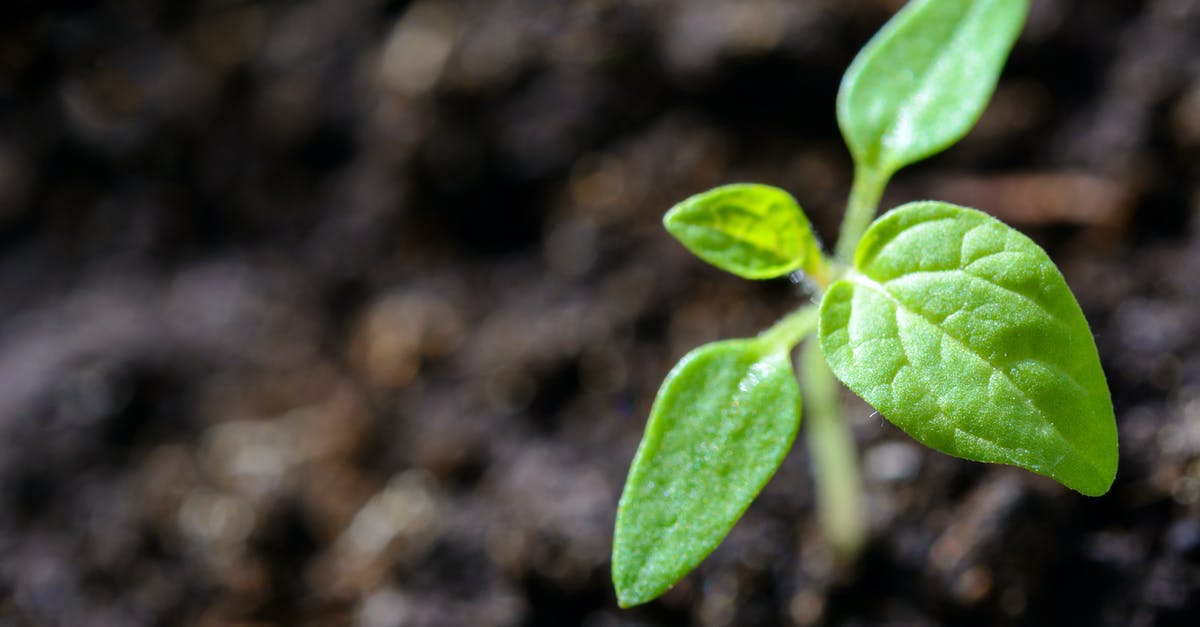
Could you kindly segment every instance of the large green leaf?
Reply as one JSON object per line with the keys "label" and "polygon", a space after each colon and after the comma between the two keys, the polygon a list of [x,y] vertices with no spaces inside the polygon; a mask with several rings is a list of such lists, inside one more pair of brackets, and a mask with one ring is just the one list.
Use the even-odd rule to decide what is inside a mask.
{"label": "large green leaf", "polygon": [[1088,496],[1107,493],[1117,470],[1117,437],[1111,398],[1089,326],[1060,272],[1041,248],[1019,232],[978,211],[936,201],[907,204],[882,216],[869,228],[856,252],[854,268],[830,287],[822,301],[819,325],[820,344],[835,375],[897,426],[932,448],[967,459],[1016,465],[1050,477]]}
{"label": "large green leaf", "polygon": [[966,134],[978,119],[991,96],[1005,60],[1023,24],[1028,8],[1028,0],[914,0],[889,21],[858,55],[845,75],[838,94],[837,109],[838,123],[857,164],[890,175],[903,166],[925,158],[948,147]]}
{"label": "large green leaf", "polygon": [[634,459],[618,508],[613,547],[613,580],[621,606],[627,607],[653,600],[695,567],[719,544],[777,468],[793,442],[800,420],[800,395],[786,347],[752,339],[723,341],[702,346],[685,356],[668,375],[653,406],[645,434]]}
{"label": "large green leaf", "polygon": [[664,217],[664,224],[668,231],[700,258],[724,270],[748,279],[762,279],[778,277],[799,269],[812,273],[820,265],[820,252],[809,222],[797,203],[787,192],[775,187],[759,184],[730,184],[692,196],[673,207]]}

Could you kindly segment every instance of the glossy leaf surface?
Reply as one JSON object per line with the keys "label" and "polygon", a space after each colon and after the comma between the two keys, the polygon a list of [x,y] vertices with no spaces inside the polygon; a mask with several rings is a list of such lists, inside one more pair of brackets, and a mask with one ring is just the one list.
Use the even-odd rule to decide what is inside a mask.
{"label": "glossy leaf surface", "polygon": [[691,197],[674,206],[664,217],[664,224],[670,233],[701,259],[719,268],[748,279],[762,279],[778,277],[799,269],[812,273],[820,262],[820,252],[809,222],[798,204],[787,192],[772,186],[757,184],[730,184]]}
{"label": "glossy leaf surface", "polygon": [[966,134],[978,119],[991,96],[1007,56],[1022,27],[1028,8],[1028,0],[914,0],[889,21],[858,55],[845,74],[838,94],[837,113],[840,128],[857,164],[889,175],[903,166],[925,158],[948,147]]}
{"label": "glossy leaf surface", "polygon": [[700,347],[684,357],[667,376],[654,403],[646,430],[633,462],[618,508],[613,547],[613,580],[621,606],[626,607],[653,600],[694,568],[719,544],[777,468],[794,440],[800,418],[800,396],[787,351],[752,340],[725,340]]}
{"label": "glossy leaf surface", "polygon": [[967,459],[1016,465],[1050,477],[1084,494],[1096,496],[1108,492],[1117,468],[1117,437],[1110,395],[1088,324],[1060,272],[1040,247],[1019,232],[980,212],[938,201],[907,204],[882,216],[867,231],[855,254],[855,269],[829,287],[821,305],[819,335],[822,348],[835,375],[898,427],[932,448]]}

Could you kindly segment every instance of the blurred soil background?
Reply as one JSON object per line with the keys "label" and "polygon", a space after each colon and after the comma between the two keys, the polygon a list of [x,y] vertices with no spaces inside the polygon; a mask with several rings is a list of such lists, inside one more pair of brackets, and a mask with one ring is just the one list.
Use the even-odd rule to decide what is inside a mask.
{"label": "blurred soil background", "polygon": [[277,625],[447,626],[1062,625],[1200,625],[1200,0],[1038,0],[992,104],[973,133],[955,148],[897,176],[884,205],[935,197],[985,209],[1032,235],[1060,264],[1092,324],[1113,392],[1122,443],[1120,473],[1110,495],[1091,500],[1027,472],[965,462],[926,450],[848,396],[868,490],[871,542],[859,562],[837,564],[817,529],[807,453],[800,444],[730,537],[696,573],[653,605],[619,612],[607,577],[616,501],[658,383],[677,358],[702,341],[751,335],[808,297],[786,281],[744,282],[696,261],[660,227],[662,213],[680,198],[728,181],[764,181],[792,191],[830,242],[850,183],[849,164],[832,108],[842,70],[900,0],[531,1],[6,1],[0,9],[0,625]]}

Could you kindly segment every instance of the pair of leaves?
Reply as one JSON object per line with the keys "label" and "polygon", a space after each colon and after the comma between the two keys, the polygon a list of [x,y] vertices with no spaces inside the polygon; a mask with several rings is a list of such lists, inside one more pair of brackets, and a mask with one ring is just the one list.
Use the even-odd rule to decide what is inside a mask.
{"label": "pair of leaves", "polygon": [[[905,6],[863,49],[845,73],[837,98],[837,121],[857,166],[885,180],[900,168],[933,155],[961,139],[978,120],[994,90],[1003,64],[1022,27],[1030,0],[916,0]],[[793,198],[784,191],[764,185],[737,184],[720,187],[692,197],[676,205],[664,218],[665,227],[701,259],[748,280],[772,278],[800,270],[813,275],[821,265],[820,250],[808,221]]]}
{"label": "pair of leaves", "polygon": [[[883,216],[868,229],[855,254],[854,265],[825,292],[819,312],[819,344],[835,376],[895,424],[932,448],[967,459],[1016,465],[1047,476],[1087,495],[1106,493],[1116,473],[1117,443],[1111,400],[1088,325],[1057,268],[1034,242],[983,213],[945,203],[909,203]],[[656,400],[621,499],[614,538],[613,578],[622,607],[652,600],[693,568],[717,546],[778,466],[791,445],[800,419],[800,399],[788,355],[791,345],[765,335],[755,339],[718,342],[690,352],[667,376]],[[838,121],[858,168],[884,180],[901,167],[934,154],[961,138],[981,114],[1028,9],[1028,0],[914,0],[867,45],[848,70],[838,95]],[[797,271],[821,275],[828,269],[806,217],[787,192],[763,185],[731,185],[692,197],[672,209],[664,219],[667,229],[703,260],[748,279],[770,278]]]}
{"label": "pair of leaves", "polygon": [[[1043,250],[1027,237],[982,212],[941,202],[914,202],[890,211],[870,226],[857,250],[853,268],[829,287],[820,304],[818,339],[835,376],[901,429],[930,448],[965,459],[1019,466],[1051,478],[1092,497],[1108,491],[1117,470],[1117,437],[1109,391],[1089,327],[1064,278]],[[614,581],[623,607],[654,599],[693,568],[717,546],[769,478],[790,447],[800,418],[799,395],[785,347],[764,341],[760,339],[717,342],[691,352],[666,376],[621,498],[614,541]]]}
{"label": "pair of leaves", "polygon": [[[966,459],[1016,465],[1053,478],[1088,496],[1106,493],[1115,475],[1117,458],[1115,425],[1109,392],[1088,324],[1060,272],[1042,249],[1024,235],[981,212],[941,202],[917,202],[895,209],[874,222],[857,247],[853,268],[829,287],[821,302],[819,332],[822,350],[835,375],[895,424],[929,447]],[[705,250],[714,237],[689,238],[694,232],[672,228],[698,255],[728,269],[783,267],[776,252],[745,246],[737,257],[720,257],[728,248]],[[711,218],[704,228],[717,232],[723,215],[737,215],[725,187],[693,197],[667,214],[668,226],[696,213]],[[794,203],[771,203],[769,211],[785,214],[755,223],[733,222],[743,241],[768,241],[775,224],[808,224]],[[786,196],[786,192],[763,185],[737,186],[739,201]],[[722,416],[711,402],[690,409],[711,419]],[[796,239],[816,245],[810,231]],[[666,386],[677,385],[670,375]]]}
{"label": "pair of leaves", "polygon": [[[800,393],[790,359],[792,344],[764,336],[712,343],[689,352],[667,375],[652,407],[646,431],[636,453],[618,507],[613,546],[613,580],[621,607],[643,603],[657,597],[703,560],[719,544],[773,474],[792,445],[800,422]],[[766,185],[734,183],[691,197],[675,206],[664,217],[665,227],[701,259],[745,279],[774,278],[794,271],[819,272],[824,262],[807,218],[788,192]],[[816,327],[815,310],[798,323],[805,335]]]}

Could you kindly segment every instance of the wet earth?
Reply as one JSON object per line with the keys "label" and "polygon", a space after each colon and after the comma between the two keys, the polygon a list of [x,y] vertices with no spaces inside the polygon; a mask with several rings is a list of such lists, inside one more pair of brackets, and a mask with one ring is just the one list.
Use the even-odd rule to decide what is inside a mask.
{"label": "wet earth", "polygon": [[1091,323],[1112,390],[1121,441],[1121,468],[1111,493],[1093,500],[1021,470],[965,462],[924,449],[847,394],[867,489],[870,543],[858,561],[835,560],[816,522],[808,453],[799,445],[723,545],[694,574],[652,605],[619,611],[607,577],[615,504],[659,381],[679,356],[704,341],[751,335],[808,298],[787,280],[747,283],[696,261],[661,228],[661,214],[677,200],[723,182],[760,180],[792,191],[827,242],[833,238],[852,174],[832,110],[839,78],[857,50],[902,2],[898,0],[639,0],[183,1],[15,2],[0,7],[0,625],[361,625],[365,626],[1194,625],[1200,621],[1200,1],[1194,0],[1038,0],[985,116],[963,143],[897,176],[883,205],[930,197],[982,208],[1031,235],[1060,265]]}

